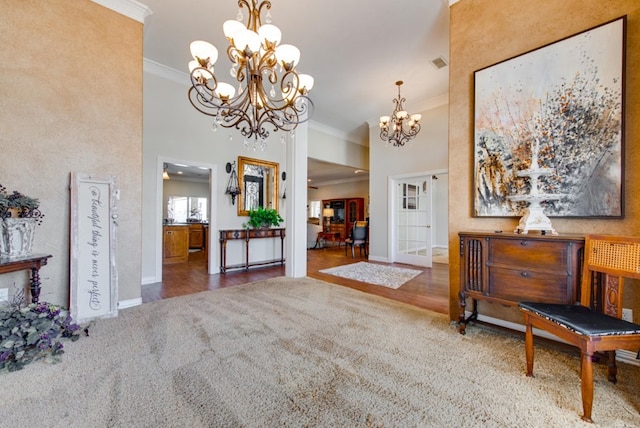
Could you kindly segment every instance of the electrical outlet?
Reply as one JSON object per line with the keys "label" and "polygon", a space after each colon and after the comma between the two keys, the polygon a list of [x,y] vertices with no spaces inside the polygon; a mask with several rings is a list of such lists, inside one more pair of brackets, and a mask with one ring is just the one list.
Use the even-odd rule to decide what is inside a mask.
{"label": "electrical outlet", "polygon": [[633,322],[633,313],[632,309],[628,308],[623,308],[622,311],[622,319],[629,322]]}
{"label": "electrical outlet", "polygon": [[8,302],[9,300],[9,289],[7,288],[0,288],[0,303],[3,302]]}

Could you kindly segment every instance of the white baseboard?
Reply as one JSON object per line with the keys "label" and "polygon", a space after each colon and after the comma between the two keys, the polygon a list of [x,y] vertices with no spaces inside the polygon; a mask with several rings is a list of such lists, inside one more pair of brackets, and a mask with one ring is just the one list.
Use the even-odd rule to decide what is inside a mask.
{"label": "white baseboard", "polygon": [[384,257],[380,257],[374,256],[369,255],[368,259],[372,261],[383,262],[390,263],[388,259],[389,258]]}
{"label": "white baseboard", "polygon": [[616,361],[621,361],[631,365],[638,366],[640,366],[640,360],[637,359],[637,353],[631,352],[633,351],[623,350],[617,350],[616,353]]}
{"label": "white baseboard", "polygon": [[157,282],[161,282],[162,281],[155,277],[143,277],[141,282],[143,286],[144,285],[152,284]]}
{"label": "white baseboard", "polygon": [[[525,326],[521,324],[515,323],[500,319],[480,314],[478,314],[478,320],[516,331],[525,332]],[[624,362],[636,366],[640,366],[640,360],[635,359],[637,354],[631,351],[623,350],[616,350],[616,361]],[[534,335],[558,342],[567,344],[567,342],[545,331],[534,328],[533,331]],[[465,316],[470,316],[472,312],[465,312]]]}
{"label": "white baseboard", "polygon": [[140,298],[135,298],[137,299],[132,299],[121,301],[118,302],[118,308],[121,309],[133,307],[138,306],[142,304],[142,299]]}

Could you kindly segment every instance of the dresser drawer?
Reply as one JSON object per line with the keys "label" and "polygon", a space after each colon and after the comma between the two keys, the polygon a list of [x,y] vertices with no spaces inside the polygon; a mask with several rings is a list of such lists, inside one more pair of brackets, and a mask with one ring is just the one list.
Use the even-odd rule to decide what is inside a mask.
{"label": "dresser drawer", "polygon": [[565,274],[557,274],[519,268],[512,269],[492,267],[489,272],[489,288],[488,292],[491,297],[508,300],[514,303],[525,301],[570,304],[575,303],[576,299],[575,290],[569,280],[569,276]]}
{"label": "dresser drawer", "polygon": [[516,266],[524,269],[531,268],[535,268],[557,272],[567,272],[568,263],[567,258],[567,244],[559,242],[537,240],[519,239],[491,239],[489,246],[488,260],[491,265],[497,264],[511,266]]}

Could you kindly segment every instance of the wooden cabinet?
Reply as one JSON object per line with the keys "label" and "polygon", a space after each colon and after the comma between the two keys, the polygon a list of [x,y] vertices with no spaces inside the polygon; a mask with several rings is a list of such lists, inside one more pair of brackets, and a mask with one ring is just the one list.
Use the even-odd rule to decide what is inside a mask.
{"label": "wooden cabinet", "polygon": [[334,209],[334,215],[331,219],[329,230],[332,233],[340,233],[340,238],[343,240],[348,237],[355,221],[360,221],[365,220],[364,215],[364,198],[342,198],[340,199],[331,199],[323,200],[322,203],[323,207],[329,206],[329,207]]}
{"label": "wooden cabinet", "polygon": [[185,225],[180,226],[163,226],[163,264],[188,262],[189,232],[189,226]]}
{"label": "wooden cabinet", "polygon": [[204,229],[202,223],[195,223],[189,225],[189,249],[203,249],[204,245]]}
{"label": "wooden cabinet", "polygon": [[[578,301],[584,249],[584,236],[566,235],[559,236],[485,232],[460,232],[460,297],[459,330],[463,335],[468,322],[477,318],[477,300],[481,300],[515,306],[521,301],[573,304]],[[466,318],[466,298],[473,298],[472,314]]]}

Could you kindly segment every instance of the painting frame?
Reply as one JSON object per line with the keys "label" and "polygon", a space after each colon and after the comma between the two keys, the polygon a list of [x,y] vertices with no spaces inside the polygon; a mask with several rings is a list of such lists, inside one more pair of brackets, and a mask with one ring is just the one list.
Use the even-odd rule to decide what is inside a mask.
{"label": "painting frame", "polygon": [[[472,217],[515,217],[524,215],[527,204],[519,200],[524,195],[535,193],[550,196],[541,202],[548,217],[584,218],[624,218],[624,107],[626,44],[626,15],[507,59],[474,72],[473,199]],[[531,160],[537,156],[538,170],[545,172],[534,177],[525,173],[535,167]]]}

